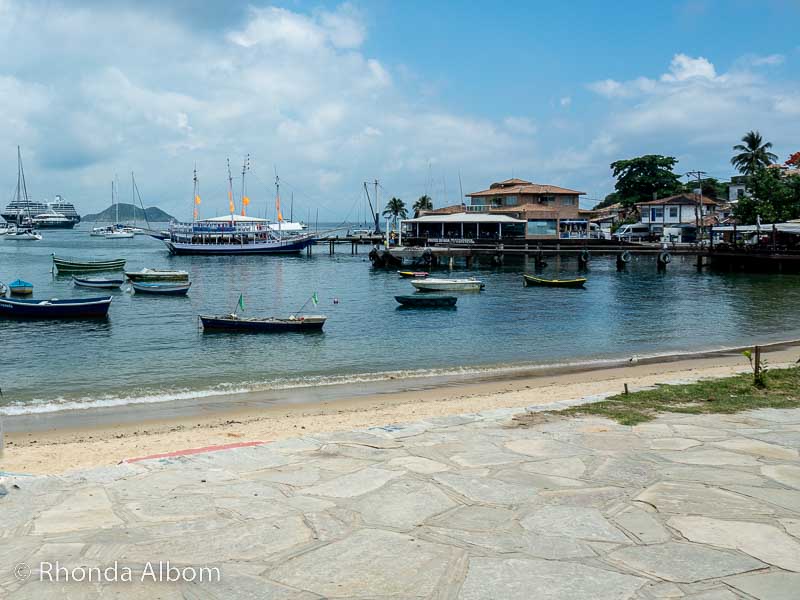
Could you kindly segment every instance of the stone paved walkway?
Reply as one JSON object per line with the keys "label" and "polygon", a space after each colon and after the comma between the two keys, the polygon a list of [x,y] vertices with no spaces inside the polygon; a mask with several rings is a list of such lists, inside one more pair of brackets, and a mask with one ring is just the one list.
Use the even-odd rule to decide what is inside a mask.
{"label": "stone paved walkway", "polygon": [[[7,478],[0,483],[0,596],[14,599],[85,598],[259,598],[282,599],[349,598],[444,598],[508,600],[593,598],[800,599],[800,411],[763,410],[736,415],[690,416],[671,415],[631,429],[600,419],[564,419],[521,428],[510,419],[512,411],[442,418],[408,425],[298,439],[256,447],[122,465],[59,477]],[[58,560],[66,568],[118,565],[133,567],[135,581],[112,584],[39,582],[36,570],[42,562]],[[176,565],[220,566],[222,581],[210,583],[155,583],[138,579],[149,561],[168,561]],[[25,583],[13,575],[14,565],[24,562],[35,571]]]}

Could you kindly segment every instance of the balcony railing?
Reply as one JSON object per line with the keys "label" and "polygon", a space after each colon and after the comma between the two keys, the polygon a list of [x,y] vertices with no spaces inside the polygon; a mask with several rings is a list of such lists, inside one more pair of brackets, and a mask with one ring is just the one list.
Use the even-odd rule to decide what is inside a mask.
{"label": "balcony railing", "polygon": [[483,213],[488,211],[493,208],[498,208],[494,205],[490,204],[475,204],[471,205],[466,205],[466,212],[476,212]]}

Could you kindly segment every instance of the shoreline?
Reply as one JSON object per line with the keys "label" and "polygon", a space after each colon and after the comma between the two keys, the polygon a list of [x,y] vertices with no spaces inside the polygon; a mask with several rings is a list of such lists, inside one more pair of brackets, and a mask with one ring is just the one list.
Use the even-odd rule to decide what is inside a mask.
{"label": "shoreline", "polygon": [[[431,381],[424,378],[390,380],[386,386],[369,383],[355,389],[299,388],[307,398],[279,402],[263,392],[244,393],[231,397],[216,397],[212,403],[196,403],[188,413],[167,405],[154,416],[153,404],[139,405],[135,420],[129,415],[100,415],[98,409],[67,411],[76,415],[50,413],[21,417],[5,417],[6,447],[0,462],[0,471],[36,474],[54,473],[118,463],[127,459],[188,449],[244,442],[266,442],[323,432],[349,430],[448,415],[539,405],[620,392],[626,382],[633,389],[677,381],[724,377],[750,369],[741,353],[747,346],[681,354],[643,357],[634,362],[618,360],[581,368],[572,364],[548,371],[513,375],[497,374],[465,381]],[[800,355],[798,339],[762,345],[763,356],[773,367],[794,365]],[[148,408],[148,418],[141,419],[141,407]],[[24,427],[26,419],[39,427]]]}

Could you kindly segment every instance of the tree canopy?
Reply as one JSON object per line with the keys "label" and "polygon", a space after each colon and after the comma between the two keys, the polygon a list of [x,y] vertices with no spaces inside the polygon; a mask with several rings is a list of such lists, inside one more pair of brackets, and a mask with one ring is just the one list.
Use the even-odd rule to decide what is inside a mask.
{"label": "tree canopy", "polygon": [[750,177],[748,188],[751,193],[751,197],[745,197],[739,200],[734,210],[734,215],[740,224],[755,224],[759,216],[762,223],[772,223],[783,222],[800,217],[800,175],[786,175],[778,168],[767,168],[761,167]]}
{"label": "tree canopy", "polygon": [[751,131],[741,138],[742,144],[738,144],[732,147],[737,153],[731,159],[731,164],[737,168],[743,175],[753,175],[760,169],[775,163],[778,159],[777,155],[771,152],[772,143],[764,141],[761,135],[758,131]]}
{"label": "tree canopy", "polygon": [[395,223],[398,218],[406,218],[408,213],[404,202],[400,199],[396,197],[392,197],[387,203],[382,216],[391,218]]}
{"label": "tree canopy", "polygon": [[424,210],[432,210],[433,206],[432,199],[428,195],[424,195],[419,197],[417,201],[413,204],[412,208],[414,211],[415,217],[419,216],[419,213]]}
{"label": "tree canopy", "polygon": [[608,205],[618,201],[624,206],[631,206],[637,203],[652,200],[654,196],[663,197],[682,192],[682,187],[679,175],[672,171],[678,161],[674,157],[658,155],[646,155],[635,158],[615,161],[610,165],[613,175],[617,180],[614,193],[609,196],[601,205]]}

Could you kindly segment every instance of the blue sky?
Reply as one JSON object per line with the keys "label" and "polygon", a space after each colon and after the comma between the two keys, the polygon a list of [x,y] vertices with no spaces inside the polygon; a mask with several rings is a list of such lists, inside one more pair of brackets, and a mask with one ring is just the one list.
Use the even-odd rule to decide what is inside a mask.
{"label": "blue sky", "polygon": [[360,206],[361,182],[378,177],[386,194],[412,201],[426,191],[438,206],[458,202],[459,174],[465,193],[511,176],[578,189],[597,200],[614,189],[608,163],[648,152],[679,157],[678,171],[702,169],[720,178],[731,176],[730,148],[749,129],[759,129],[781,158],[800,149],[800,42],[796,34],[800,1],[695,0],[669,3],[408,2],[121,2],[0,1],[0,140],[0,203],[13,193],[16,180],[15,144],[22,145],[31,193],[38,199],[61,193],[86,213],[107,205],[109,183],[116,173],[125,182],[133,169],[146,201],[186,218],[190,210],[191,170],[197,163],[205,214],[225,210],[225,159],[230,156],[235,172],[248,152],[253,160],[247,188],[255,206],[268,206],[275,168],[302,214],[320,207],[323,220],[352,219]]}

